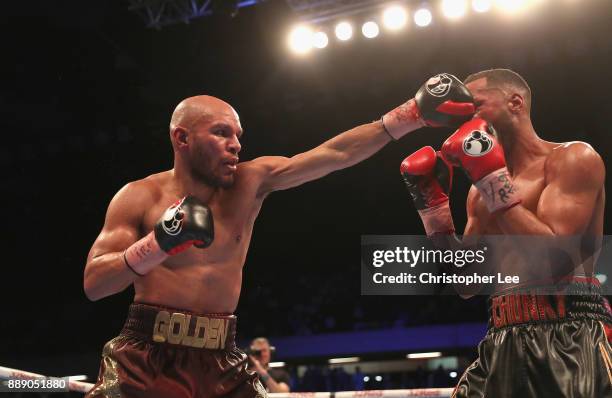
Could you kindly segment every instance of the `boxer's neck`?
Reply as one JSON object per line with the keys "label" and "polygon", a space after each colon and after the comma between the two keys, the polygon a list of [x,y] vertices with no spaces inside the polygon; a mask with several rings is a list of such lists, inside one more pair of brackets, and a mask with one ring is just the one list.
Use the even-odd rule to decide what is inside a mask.
{"label": "boxer's neck", "polygon": [[205,203],[208,203],[217,190],[217,188],[207,184],[196,178],[191,174],[183,163],[175,160],[172,172],[173,179],[175,184],[178,196],[180,197],[188,195],[192,195],[199,199]]}
{"label": "boxer's neck", "polygon": [[518,174],[530,165],[538,158],[545,155],[547,151],[547,147],[545,141],[540,138],[535,131],[530,118],[526,117],[518,120],[514,123],[505,131],[500,134],[500,140],[503,147],[508,169],[512,175]]}

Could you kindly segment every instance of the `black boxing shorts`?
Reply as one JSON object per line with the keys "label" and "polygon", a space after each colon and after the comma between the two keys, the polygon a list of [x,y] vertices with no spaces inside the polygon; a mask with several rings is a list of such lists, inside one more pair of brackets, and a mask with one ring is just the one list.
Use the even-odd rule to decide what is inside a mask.
{"label": "black boxing shorts", "polygon": [[107,343],[104,347],[98,380],[86,397],[111,398],[153,397],[157,398],[218,397],[244,398],[263,397],[268,396],[255,372],[247,369],[247,355],[235,346],[236,317],[232,315],[196,314],[185,311],[135,303],[130,306],[128,316],[120,335]]}
{"label": "black boxing shorts", "polygon": [[599,398],[612,397],[612,349],[606,337],[605,326],[612,324],[612,318],[600,293],[599,283],[592,279],[583,278],[580,282],[572,282],[565,287],[564,294],[542,294],[542,289],[534,289],[494,296],[489,298],[490,319],[487,334],[478,346],[478,358],[466,369],[452,395],[453,398],[502,398],[506,397],[529,398],[534,397]]}

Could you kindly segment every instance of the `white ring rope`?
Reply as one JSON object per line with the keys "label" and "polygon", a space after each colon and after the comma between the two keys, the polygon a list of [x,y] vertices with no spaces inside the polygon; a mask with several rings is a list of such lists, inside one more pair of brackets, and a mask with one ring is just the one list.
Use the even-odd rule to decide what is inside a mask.
{"label": "white ring rope", "polygon": [[[385,390],[346,391],[331,393],[333,392],[306,392],[284,393],[271,393],[267,395],[271,398],[412,398],[417,397],[440,398],[450,398],[453,388],[428,388],[426,389],[407,389]],[[0,379],[35,379],[48,378],[48,376],[0,366]],[[92,389],[94,384],[70,380],[68,384],[69,390],[85,393]]]}

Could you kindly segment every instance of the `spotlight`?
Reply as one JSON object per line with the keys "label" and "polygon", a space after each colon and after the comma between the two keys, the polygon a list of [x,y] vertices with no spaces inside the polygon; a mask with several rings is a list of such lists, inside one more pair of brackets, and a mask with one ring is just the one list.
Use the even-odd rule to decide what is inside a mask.
{"label": "spotlight", "polygon": [[338,24],[337,24],[335,28],[335,32],[336,36],[339,40],[344,41],[348,40],[352,37],[353,31],[353,29],[351,25],[347,22],[342,22]]}
{"label": "spotlight", "polygon": [[377,24],[376,23],[372,21],[368,21],[362,25],[362,34],[367,38],[373,38],[378,36],[379,32],[379,28]]}
{"label": "spotlight", "polygon": [[327,46],[329,41],[328,36],[325,32],[320,31],[315,33],[312,37],[312,45],[317,48],[321,49],[326,47]]}
{"label": "spotlight", "polygon": [[399,6],[393,6],[386,9],[383,14],[383,20],[384,24],[388,29],[393,30],[397,30],[401,28],[406,24],[407,18],[407,13],[405,9]]}
{"label": "spotlight", "polygon": [[492,0],[472,0],[472,8],[477,12],[482,13],[486,12],[490,10],[492,6]]}
{"label": "spotlight", "polygon": [[449,18],[458,18],[464,15],[466,11],[467,5],[467,0],[442,0],[442,11],[445,16]]}
{"label": "spotlight", "polygon": [[382,380],[382,376],[378,375],[375,377],[375,379],[377,382],[381,382]]}
{"label": "spotlight", "polygon": [[312,46],[312,30],[305,26],[298,26],[292,30],[289,37],[289,46],[295,53],[302,54],[306,53],[311,50]]}
{"label": "spotlight", "polygon": [[457,376],[457,372],[453,371],[452,370],[449,374],[450,377],[452,378],[456,378]]}
{"label": "spotlight", "polygon": [[369,376],[364,376],[363,379],[364,382],[369,382],[370,379]]}
{"label": "spotlight", "polygon": [[422,27],[428,26],[432,21],[432,15],[429,9],[425,8],[420,8],[422,9],[417,10],[414,15],[414,20],[417,26]]}

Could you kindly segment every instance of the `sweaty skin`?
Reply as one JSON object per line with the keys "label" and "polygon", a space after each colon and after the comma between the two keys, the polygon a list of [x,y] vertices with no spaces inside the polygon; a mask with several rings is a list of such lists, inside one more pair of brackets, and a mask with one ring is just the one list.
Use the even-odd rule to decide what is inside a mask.
{"label": "sweaty skin", "polygon": [[[267,195],[274,191],[291,188],[360,162],[376,152],[391,140],[380,121],[362,125],[341,134],[311,150],[291,157],[267,156],[237,164],[240,150],[240,139],[243,133],[238,115],[229,104],[211,96],[199,96],[189,98],[180,103],[173,114],[170,127],[170,136],[174,152],[174,168],[127,184],[113,198],[107,211],[105,224],[88,255],[84,278],[85,293],[92,301],[120,292],[133,283],[135,290],[135,301],[182,309],[200,313],[234,313],[240,294],[243,268],[255,220]],[[190,248],[168,259],[143,277],[138,277],[125,266],[122,255],[125,249],[151,231],[166,208],[189,193],[210,206],[214,217],[215,237],[213,244],[207,249]]]}
{"label": "sweaty skin", "polygon": [[[554,143],[543,140],[537,136],[531,122],[529,111],[530,105],[521,92],[508,87],[488,87],[486,77],[472,81],[466,85],[473,95],[477,109],[476,115],[492,123],[498,132],[498,139],[503,146],[509,171],[522,199],[519,205],[492,214],[488,212],[484,201],[475,186],[471,187],[467,201],[467,224],[463,235],[515,235],[576,236],[577,246],[572,256],[576,264],[582,264],[574,269],[574,275],[586,274],[591,277],[603,230],[603,222],[605,195],[604,187],[605,171],[603,161],[591,146],[583,142]],[[526,247],[513,244],[511,239],[505,247],[500,270],[511,274],[517,270],[521,277],[521,285],[529,282],[526,278],[538,279],[544,275],[537,270],[519,267]],[[555,264],[542,264],[542,269],[547,270],[549,266],[554,274]]]}

